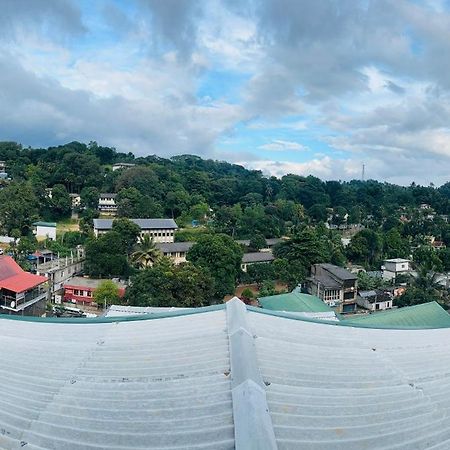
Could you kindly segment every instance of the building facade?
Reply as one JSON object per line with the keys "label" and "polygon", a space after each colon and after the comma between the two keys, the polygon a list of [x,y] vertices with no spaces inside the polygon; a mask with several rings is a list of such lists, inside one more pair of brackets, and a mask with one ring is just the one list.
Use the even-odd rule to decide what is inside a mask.
{"label": "building facade", "polygon": [[410,262],[408,259],[398,258],[388,259],[384,261],[382,268],[382,273],[383,279],[387,280],[391,280],[395,279],[398,275],[405,274],[409,274],[410,270]]}
{"label": "building facade", "polygon": [[57,224],[53,222],[40,222],[42,221],[33,223],[34,230],[33,233],[35,234],[36,238],[42,238],[47,239],[56,240],[56,230]]}
{"label": "building facade", "polygon": [[[64,301],[67,302],[82,304],[91,304],[94,300],[94,293],[100,284],[106,280],[100,279],[92,279],[81,277],[75,277],[64,283]],[[119,289],[119,296],[123,297],[125,293],[126,285],[120,282],[112,280]]]}
{"label": "building facade", "polygon": [[314,264],[311,268],[311,275],[307,281],[307,288],[309,293],[318,297],[331,307],[335,307],[339,313],[348,313],[356,311],[357,281],[357,276],[345,269],[331,264]]}
{"label": "building facade", "polygon": [[[174,242],[175,231],[179,228],[173,219],[153,219],[129,219],[141,228],[141,235],[149,234],[155,243],[167,243]],[[101,234],[108,232],[112,229],[113,221],[112,219],[94,219],[94,233],[96,237]]]}
{"label": "building facade", "polygon": [[389,292],[377,289],[377,290],[358,291],[357,304],[362,307],[370,311],[378,311],[390,309],[393,307],[393,299]]}
{"label": "building facade", "polygon": [[26,272],[9,256],[3,255],[0,258],[0,312],[4,314],[42,316],[45,312],[46,304],[48,293],[48,281],[47,277],[37,275]]}
{"label": "building facade", "polygon": [[117,211],[117,206],[115,201],[117,194],[111,193],[101,193],[99,196],[98,209],[101,213],[115,215]]}

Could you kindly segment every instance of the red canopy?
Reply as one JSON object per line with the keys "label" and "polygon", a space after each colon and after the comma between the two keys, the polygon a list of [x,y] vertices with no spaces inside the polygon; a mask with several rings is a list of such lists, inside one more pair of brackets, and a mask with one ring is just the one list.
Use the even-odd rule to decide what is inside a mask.
{"label": "red canopy", "polygon": [[0,256],[0,287],[17,293],[23,292],[33,288],[47,281],[47,277],[36,275],[26,272],[9,256],[5,255]]}

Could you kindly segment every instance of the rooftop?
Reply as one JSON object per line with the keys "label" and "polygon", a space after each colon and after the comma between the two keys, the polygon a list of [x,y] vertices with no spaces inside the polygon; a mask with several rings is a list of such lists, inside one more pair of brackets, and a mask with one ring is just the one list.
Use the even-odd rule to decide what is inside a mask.
{"label": "rooftop", "polygon": [[450,441],[450,426],[446,417],[450,411],[448,373],[450,328],[432,329],[378,329],[362,325],[322,322],[245,306],[236,298],[226,304],[191,311],[171,312],[138,317],[86,319],[49,319],[0,316],[0,338],[2,342],[2,400],[0,404],[0,448],[61,449],[72,450],[112,448],[120,450],[143,449],[252,449],[265,450],[306,448],[317,450],[401,449],[446,449]]}
{"label": "rooftop", "polygon": [[342,280],[355,280],[357,279],[357,275],[350,272],[344,268],[331,264],[325,263],[321,263],[323,264],[319,264],[319,265],[332,274]]}
{"label": "rooftop", "polygon": [[333,310],[319,298],[315,296],[299,292],[294,291],[289,293],[258,298],[258,300],[262,307],[270,310],[292,312],[330,312]]}
{"label": "rooftop", "polygon": [[393,259],[388,259],[384,260],[384,262],[399,263],[405,263],[410,262],[410,260],[401,258],[391,258]]}
{"label": "rooftop", "polygon": [[175,242],[171,243],[159,243],[155,244],[156,248],[157,248],[164,253],[182,252],[186,252],[189,251],[192,246],[193,246],[195,242]]}
{"label": "rooftop", "polygon": [[425,327],[429,328],[446,327],[450,327],[450,316],[436,301],[422,304],[379,312],[364,315],[350,316],[346,319],[346,322],[371,325],[375,326],[380,325],[394,327]]}
{"label": "rooftop", "polygon": [[93,279],[82,277],[73,277],[64,283],[64,287],[83,287],[95,289],[104,281],[112,281],[120,288],[126,288],[127,286],[123,283],[118,281],[106,279]]}
{"label": "rooftop", "polygon": [[[155,218],[149,219],[129,219],[136,224],[142,229],[177,229],[178,227],[173,219]],[[113,219],[94,219],[94,228],[104,230],[108,230],[112,229]]]}
{"label": "rooftop", "polygon": [[272,261],[275,259],[272,253],[267,251],[265,252],[258,252],[244,253],[242,259],[242,263],[249,263],[268,262]]}
{"label": "rooftop", "polygon": [[47,277],[32,274],[23,270],[10,256],[4,255],[0,255],[0,288],[2,288],[17,293],[25,292],[47,281]]}
{"label": "rooftop", "polygon": [[49,227],[56,228],[57,224],[55,222],[51,222],[37,221],[39,222],[34,222],[33,225],[34,226]]}

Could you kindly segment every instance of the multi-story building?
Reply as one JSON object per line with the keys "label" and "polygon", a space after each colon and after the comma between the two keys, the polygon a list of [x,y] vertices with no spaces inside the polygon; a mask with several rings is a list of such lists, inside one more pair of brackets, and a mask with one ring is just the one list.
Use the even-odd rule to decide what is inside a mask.
{"label": "multi-story building", "polygon": [[47,276],[49,286],[48,293],[49,300],[57,303],[61,303],[63,291],[63,285],[75,275],[80,273],[82,271],[84,264],[84,255],[81,246],[75,254],[70,257],[62,258],[58,258],[37,265],[37,274]]}
{"label": "multi-story building", "polygon": [[117,211],[117,206],[115,201],[117,194],[111,193],[102,193],[99,195],[98,210],[101,212],[107,214],[115,215]]}
{"label": "multi-story building", "polygon": [[314,264],[311,268],[311,275],[308,280],[307,287],[309,293],[318,297],[331,307],[336,307],[337,311],[343,313],[354,312],[356,308],[357,282],[357,276],[345,269],[331,264]]}
{"label": "multi-story building", "polygon": [[410,262],[408,259],[398,258],[394,258],[392,259],[388,259],[383,262],[382,273],[383,279],[387,280],[391,280],[396,279],[398,275],[406,274],[410,274]]}
{"label": "multi-story building", "polygon": [[29,315],[40,316],[45,313],[48,292],[47,277],[32,274],[23,270],[10,256],[2,255],[0,258],[0,312],[5,314],[20,315]]}
{"label": "multi-story building", "polygon": [[[173,219],[159,219],[154,218],[150,219],[129,219],[141,228],[141,235],[148,234],[150,235],[155,243],[163,243],[174,242],[174,235],[178,227]],[[112,219],[94,219],[94,232],[95,236],[108,232],[112,229],[113,221]]]}
{"label": "multi-story building", "polygon": [[186,262],[186,257],[187,253],[194,244],[194,242],[173,242],[169,243],[157,243],[156,246],[164,256],[170,258],[176,266],[177,265]]}

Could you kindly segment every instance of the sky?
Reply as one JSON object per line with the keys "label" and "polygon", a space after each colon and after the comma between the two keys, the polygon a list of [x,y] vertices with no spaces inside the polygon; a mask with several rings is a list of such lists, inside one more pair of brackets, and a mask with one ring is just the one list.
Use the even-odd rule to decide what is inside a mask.
{"label": "sky", "polygon": [[74,141],[93,141],[141,156],[152,154],[167,157],[183,153],[229,161],[276,176],[292,173],[340,180],[361,179],[364,164],[366,177],[406,185],[412,182],[439,185],[450,180],[450,0],[7,0],[0,0],[0,140],[18,141],[25,146],[46,147]]}

